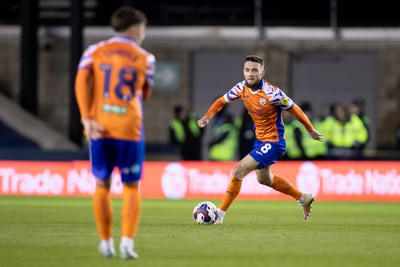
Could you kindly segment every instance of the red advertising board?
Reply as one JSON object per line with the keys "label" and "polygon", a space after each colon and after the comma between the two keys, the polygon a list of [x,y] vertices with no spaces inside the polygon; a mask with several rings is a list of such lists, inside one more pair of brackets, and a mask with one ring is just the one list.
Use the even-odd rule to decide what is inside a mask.
{"label": "red advertising board", "polygon": [[[387,162],[363,161],[318,161],[314,162],[292,161],[282,161],[275,164],[272,168],[273,172],[288,179],[303,192],[309,192],[315,194],[318,200],[363,201],[400,201],[400,162],[393,161]],[[59,162],[11,161],[0,161],[0,195],[29,195],[52,196],[90,196],[94,193],[95,183],[90,171],[89,161]],[[222,197],[231,178],[231,172],[236,162],[145,162],[142,181],[140,187],[143,198],[168,198],[172,199],[191,198],[218,198]],[[254,171],[245,178],[238,198],[245,199],[289,199],[291,198],[258,183]],[[118,169],[113,174],[112,190],[113,196],[120,196],[122,192]]]}

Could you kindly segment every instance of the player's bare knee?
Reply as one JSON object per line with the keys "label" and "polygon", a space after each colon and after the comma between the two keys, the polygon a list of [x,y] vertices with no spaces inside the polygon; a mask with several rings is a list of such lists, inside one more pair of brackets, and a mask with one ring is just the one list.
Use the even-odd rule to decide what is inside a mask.
{"label": "player's bare knee", "polygon": [[111,180],[109,179],[106,180],[96,179],[96,185],[100,187],[110,188],[111,184]]}
{"label": "player's bare knee", "polygon": [[271,186],[272,182],[270,178],[268,177],[257,177],[258,182],[263,185],[270,186]]}
{"label": "player's bare knee", "polygon": [[235,178],[242,179],[246,175],[246,171],[245,168],[243,168],[242,164],[239,162],[234,168],[232,172],[232,176]]}
{"label": "player's bare knee", "polygon": [[267,186],[271,186],[272,182],[273,182],[271,178],[271,174],[261,172],[257,172],[257,181],[261,184]]}
{"label": "player's bare knee", "polygon": [[240,169],[235,168],[232,172],[232,177],[237,178],[242,178],[242,174],[240,173],[242,173]]}

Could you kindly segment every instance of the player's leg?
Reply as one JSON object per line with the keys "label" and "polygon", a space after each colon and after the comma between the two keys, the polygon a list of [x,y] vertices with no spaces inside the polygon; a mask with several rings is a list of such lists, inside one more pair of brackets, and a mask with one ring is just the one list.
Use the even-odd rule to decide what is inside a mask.
{"label": "player's leg", "polygon": [[139,185],[138,181],[133,183],[123,183],[123,197],[122,220],[122,236],[120,245],[121,257],[123,259],[135,259],[139,257],[137,253],[134,250],[134,239],[136,235],[139,223],[141,211],[142,203],[141,196],[139,190]]}
{"label": "player's leg", "polygon": [[113,257],[116,255],[114,246],[114,242],[112,238],[112,213],[113,213],[110,194],[110,182],[97,179],[95,193],[93,199],[93,207],[97,228],[101,238],[101,241],[98,248],[101,254],[106,257]]}
{"label": "player's leg", "polygon": [[118,161],[118,165],[121,171],[121,177],[123,185],[123,196],[122,219],[122,224],[121,228],[122,232],[122,236],[120,246],[121,259],[136,259],[139,257],[134,248],[134,239],[136,236],[139,224],[142,204],[141,195],[139,191],[139,183],[141,176],[144,157],[144,142],[136,142],[124,141],[119,144],[117,160]]}
{"label": "player's leg", "polygon": [[235,199],[239,193],[241,189],[242,181],[245,176],[257,168],[258,164],[250,155],[247,155],[235,166],[232,174],[232,178],[225,193],[221,203],[218,209],[218,218],[215,224],[222,224],[225,214],[228,209]]}
{"label": "player's leg", "polygon": [[260,170],[256,170],[257,178],[258,182],[261,184],[271,187],[277,191],[291,196],[295,199],[298,200],[302,195],[302,193],[292,184],[285,178],[275,174],[275,175],[271,173],[271,165],[268,166]]}
{"label": "player's leg", "polygon": [[258,169],[256,171],[258,182],[264,185],[271,187],[277,191],[292,196],[303,207],[303,211],[304,219],[307,219],[309,217],[311,210],[311,205],[314,201],[314,197],[310,194],[304,194],[301,192],[292,184],[285,178],[276,174],[272,174],[271,169],[272,164],[276,163],[276,160],[283,156],[286,148],[286,143],[284,140],[279,142],[260,142],[256,143],[255,148],[249,154],[255,158],[255,160],[259,162]]}
{"label": "player's leg", "polygon": [[270,165],[260,170],[256,170],[257,178],[259,183],[270,187],[284,194],[292,196],[303,208],[303,215],[305,220],[309,217],[311,210],[311,206],[314,201],[314,196],[311,194],[304,194],[301,192],[291,183],[285,178],[276,174],[272,174],[271,169],[271,165]]}
{"label": "player's leg", "polygon": [[109,155],[107,141],[105,140],[91,140],[90,145],[90,155],[91,167],[93,174],[96,178],[96,186],[93,198],[93,209],[97,227],[99,233],[101,238],[101,241],[98,248],[101,254],[106,257],[113,257],[116,255],[114,247],[114,242],[112,238],[112,216],[113,212],[110,194],[110,187],[111,181],[110,177],[113,169],[112,165],[113,163],[109,161],[107,155]]}
{"label": "player's leg", "polygon": [[299,204],[303,209],[303,217],[305,220],[308,219],[311,213],[311,211],[312,205],[315,200],[315,196],[313,194],[305,193],[299,198],[298,202]]}

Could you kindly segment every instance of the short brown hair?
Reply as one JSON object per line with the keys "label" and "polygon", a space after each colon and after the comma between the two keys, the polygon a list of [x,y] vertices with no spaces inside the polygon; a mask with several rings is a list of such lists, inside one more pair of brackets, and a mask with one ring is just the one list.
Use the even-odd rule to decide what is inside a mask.
{"label": "short brown hair", "polygon": [[260,57],[256,55],[248,55],[247,57],[246,55],[245,62],[249,61],[259,63],[263,68],[264,66],[264,60]]}
{"label": "short brown hair", "polygon": [[147,19],[145,14],[141,11],[129,6],[123,6],[114,12],[111,18],[111,25],[113,29],[117,32],[123,31],[130,27],[130,26],[144,23],[145,24],[147,23]]}

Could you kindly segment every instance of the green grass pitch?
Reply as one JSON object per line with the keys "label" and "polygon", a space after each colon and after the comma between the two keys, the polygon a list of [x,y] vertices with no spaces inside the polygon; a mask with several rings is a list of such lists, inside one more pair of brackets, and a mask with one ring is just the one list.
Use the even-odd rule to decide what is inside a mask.
{"label": "green grass pitch", "polygon": [[[142,218],[135,244],[141,259],[134,261],[123,261],[118,258],[105,260],[97,251],[98,237],[94,222],[90,198],[14,197],[2,197],[0,199],[0,267],[41,267],[142,266],[192,267],[201,266],[288,266],[292,267],[311,266],[334,266],[391,267],[400,266],[400,203],[315,202],[310,220],[303,221],[301,209],[294,201],[251,201],[237,200],[229,211],[223,225],[197,225],[192,218],[192,209],[201,200],[162,200],[144,199]],[[114,239],[118,246],[120,236],[120,221],[121,199],[114,199]],[[212,200],[215,204],[219,204],[219,200]]]}

